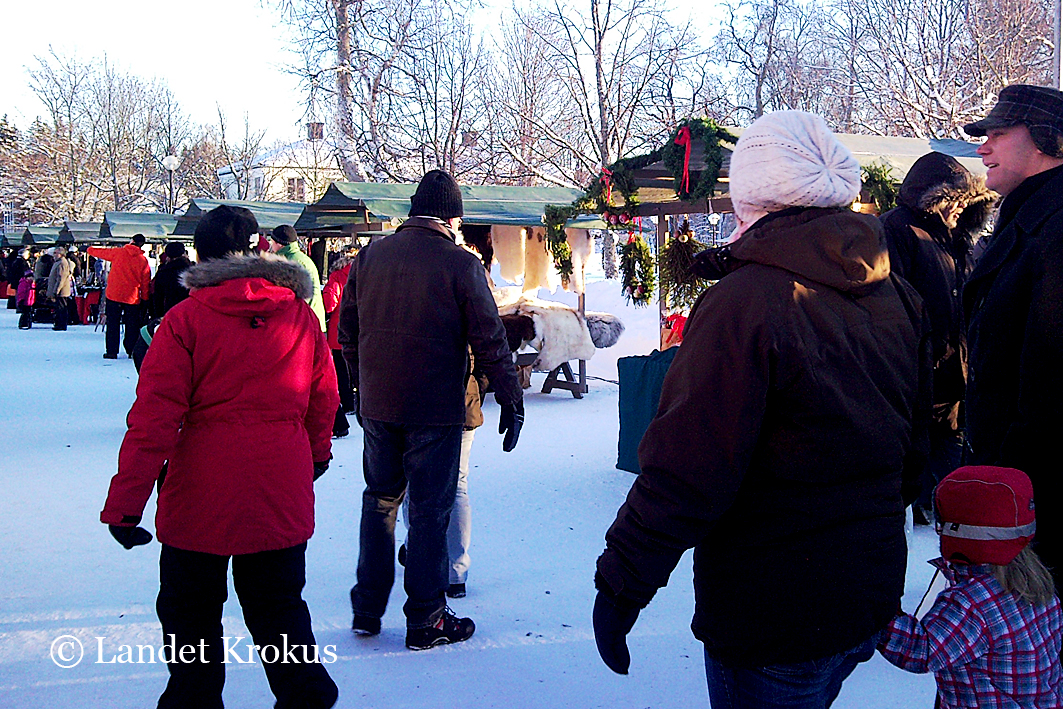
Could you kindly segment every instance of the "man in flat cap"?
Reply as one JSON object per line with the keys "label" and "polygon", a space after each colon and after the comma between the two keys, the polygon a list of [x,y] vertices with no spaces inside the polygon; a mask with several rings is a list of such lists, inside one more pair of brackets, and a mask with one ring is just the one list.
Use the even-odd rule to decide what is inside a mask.
{"label": "man in flat cap", "polygon": [[964,307],[967,315],[969,355],[966,412],[969,463],[997,465],[1023,469],[1033,481],[1038,510],[1038,528],[1034,545],[1060,587],[1063,549],[1063,499],[1052,481],[1059,478],[1057,440],[1063,427],[1063,93],[1050,88],[1014,84],[1004,88],[987,118],[964,127],[969,135],[987,137],[977,152],[988,169],[985,186],[1004,195],[993,236],[965,286]]}
{"label": "man in flat cap", "polygon": [[463,197],[453,177],[440,169],[425,174],[411,199],[410,218],[392,235],[371,243],[357,254],[342,295],[338,338],[358,397],[356,407],[363,434],[363,472],[366,483],[362,504],[357,582],[351,593],[354,633],[378,635],[395,574],[394,528],[398,509],[408,494],[410,516],[404,579],[407,648],[418,650],[469,639],[476,628],[472,620],[455,616],[446,606],[445,593],[449,585],[447,530],[456,492],[463,427],[466,419],[466,387],[470,373],[468,350],[493,387],[500,410],[499,433],[504,434],[503,451],[511,451],[516,444],[524,414],[522,394],[502,324],[479,258],[455,243],[463,212]]}

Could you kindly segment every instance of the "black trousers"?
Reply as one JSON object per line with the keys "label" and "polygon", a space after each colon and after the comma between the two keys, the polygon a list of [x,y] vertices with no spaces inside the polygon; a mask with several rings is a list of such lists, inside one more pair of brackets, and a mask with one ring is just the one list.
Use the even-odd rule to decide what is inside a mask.
{"label": "black trousers", "polygon": [[53,330],[67,330],[69,318],[69,303],[71,299],[66,297],[56,296]]}
{"label": "black trousers", "polygon": [[[256,661],[261,663],[276,700],[275,709],[327,709],[335,703],[339,691],[320,660],[330,657],[316,646],[309,611],[300,594],[305,584],[305,543],[288,549],[233,556],[233,580],[247,627],[260,650]],[[169,662],[170,679],[158,705],[159,709],[221,709],[226,660],[233,664],[235,658],[224,651],[221,615],[226,598],[229,557],[183,550],[163,545],[160,560],[160,590],[156,607],[162,627],[164,644],[177,648],[194,647],[193,662]],[[239,647],[234,653],[245,660],[248,656],[247,645],[230,640],[227,647]],[[297,645],[299,649],[292,654],[284,653]]]}
{"label": "black trousers", "polygon": [[[106,328],[105,337],[107,354],[117,356],[119,348],[120,339],[127,354],[131,356],[139,334],[139,330],[142,325],[141,316],[142,306],[127,304],[107,299],[105,308],[106,320]],[[121,325],[125,326],[124,337],[120,331]]]}
{"label": "black trousers", "polygon": [[340,350],[333,349],[332,353],[336,372],[340,399],[340,403],[335,416],[333,432],[333,436],[346,436],[349,431],[349,423],[344,412],[354,411],[354,396],[347,365]]}

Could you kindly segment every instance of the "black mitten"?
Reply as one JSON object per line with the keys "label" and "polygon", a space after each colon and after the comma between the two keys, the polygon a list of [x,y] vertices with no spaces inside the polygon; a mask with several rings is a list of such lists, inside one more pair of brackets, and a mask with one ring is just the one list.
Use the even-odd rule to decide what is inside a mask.
{"label": "black mitten", "polygon": [[524,408],[522,400],[518,400],[515,404],[501,404],[501,408],[498,433],[504,434],[503,445],[503,452],[511,452],[516,446],[524,419]]}
{"label": "black mitten", "polygon": [[322,462],[315,462],[313,466],[314,467],[313,480],[315,481],[321,477],[328,469],[330,464],[330,460],[326,460]]}
{"label": "black mitten", "polygon": [[113,538],[127,550],[150,543],[153,539],[152,533],[141,527],[137,526],[141,520],[141,517],[127,515],[122,519],[123,525],[108,525],[109,530]]}
{"label": "black mitten", "polygon": [[593,610],[593,626],[598,653],[606,665],[617,674],[627,674],[630,663],[630,656],[626,641],[626,637],[636,621],[640,612],[637,607],[620,605],[607,591],[598,591]]}

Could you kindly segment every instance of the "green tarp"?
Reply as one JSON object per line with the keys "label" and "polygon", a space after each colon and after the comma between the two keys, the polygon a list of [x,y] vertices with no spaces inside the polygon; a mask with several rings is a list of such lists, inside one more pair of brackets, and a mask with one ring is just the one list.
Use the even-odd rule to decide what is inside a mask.
{"label": "green tarp", "polygon": [[58,243],[68,244],[73,243],[84,243],[99,240],[102,223],[96,222],[86,222],[66,221],[60,231],[58,238]]}
{"label": "green tarp", "polygon": [[[319,230],[342,230],[353,225],[406,219],[410,208],[410,198],[416,189],[416,184],[358,183],[337,183],[332,184],[319,201],[307,207],[296,226],[300,232]],[[464,211],[463,221],[472,224],[529,226],[542,226],[546,205],[564,206],[569,204],[583,193],[579,190],[556,187],[533,187],[466,185],[461,187]],[[603,228],[604,224],[599,219],[590,218],[570,225],[579,228]]]}
{"label": "green tarp", "polygon": [[246,208],[254,214],[259,225],[260,231],[270,231],[274,228],[283,224],[296,225],[306,205],[300,203],[278,202],[263,202],[232,200],[221,200],[196,198],[191,201],[185,213],[178,218],[177,227],[173,232],[174,236],[192,236],[199,221],[205,213],[221,205],[226,205]]}
{"label": "green tarp", "polygon": [[26,229],[23,233],[21,243],[23,245],[43,245],[50,246],[56,244],[61,227],[50,227],[34,226]]}
{"label": "green tarp", "polygon": [[126,241],[138,233],[142,234],[150,241],[164,241],[174,230],[177,223],[177,217],[173,215],[160,213],[106,212],[104,221],[100,231],[100,240],[117,239]]}

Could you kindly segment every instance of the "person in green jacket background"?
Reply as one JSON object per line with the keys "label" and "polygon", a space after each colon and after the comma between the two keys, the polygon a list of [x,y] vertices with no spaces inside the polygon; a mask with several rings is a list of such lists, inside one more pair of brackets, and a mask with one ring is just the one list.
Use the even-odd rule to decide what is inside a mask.
{"label": "person in green jacket background", "polygon": [[296,231],[291,225],[280,225],[274,229],[271,235],[272,244],[271,251],[287,259],[299,263],[311,274],[314,288],[312,297],[307,301],[318,318],[322,332],[326,331],[326,319],[322,296],[321,278],[318,269],[310,257],[301,250]]}

